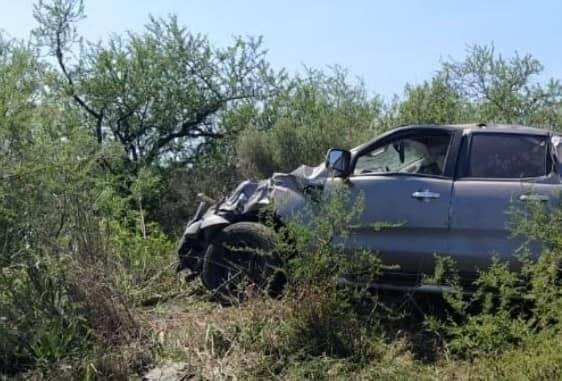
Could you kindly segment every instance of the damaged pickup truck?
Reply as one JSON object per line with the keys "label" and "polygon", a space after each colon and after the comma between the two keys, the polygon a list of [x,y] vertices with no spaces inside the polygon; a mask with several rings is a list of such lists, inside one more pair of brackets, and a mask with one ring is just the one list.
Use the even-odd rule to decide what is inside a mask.
{"label": "damaged pickup truck", "polygon": [[[436,254],[450,256],[455,260],[462,279],[473,279],[479,269],[486,268],[494,255],[518,267],[515,255],[524,242],[522,238],[513,237],[510,228],[509,209],[531,203],[544,204],[549,207],[558,206],[561,184],[558,146],[561,139],[550,131],[515,125],[478,124],[474,125],[452,125],[408,126],[394,129],[350,151],[333,148],[328,151],[325,164],[313,168],[304,166],[289,174],[275,174],[268,180],[243,182],[227,197],[216,203],[204,196],[194,217],[188,224],[179,248],[179,270],[189,269],[194,277],[199,274],[205,287],[218,293],[225,292],[237,278],[243,277],[259,287],[274,292],[285,282],[283,275],[276,271],[277,260],[272,252],[273,242],[271,231],[260,220],[260,210],[271,205],[278,225],[293,218],[311,203],[308,190],[315,189],[321,193],[329,192],[338,184],[348,188],[352,200],[361,194],[364,204],[362,214],[346,241],[346,250],[369,250],[379,255],[384,264],[393,266],[375,287],[403,290],[435,291],[440,289],[421,284],[424,274],[433,274]],[[391,229],[373,230],[372,225],[381,222],[395,224]],[[530,245],[531,252],[538,253],[538,246]]]}

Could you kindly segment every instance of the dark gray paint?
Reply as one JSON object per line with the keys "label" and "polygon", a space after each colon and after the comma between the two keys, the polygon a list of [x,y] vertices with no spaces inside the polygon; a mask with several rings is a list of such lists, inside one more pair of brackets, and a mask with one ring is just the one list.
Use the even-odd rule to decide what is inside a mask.
{"label": "dark gray paint", "polygon": [[[385,264],[401,266],[396,272],[409,275],[418,273],[422,267],[424,258],[435,253],[444,254],[448,252],[447,239],[449,225],[448,216],[453,181],[448,179],[408,176],[374,176],[365,175],[351,177],[347,183],[353,200],[360,195],[364,201],[364,209],[357,228],[353,228],[345,246],[351,250],[375,249]],[[432,192],[439,198],[414,198],[412,194],[426,191]],[[393,225],[389,228],[375,229],[374,225],[383,223]]]}

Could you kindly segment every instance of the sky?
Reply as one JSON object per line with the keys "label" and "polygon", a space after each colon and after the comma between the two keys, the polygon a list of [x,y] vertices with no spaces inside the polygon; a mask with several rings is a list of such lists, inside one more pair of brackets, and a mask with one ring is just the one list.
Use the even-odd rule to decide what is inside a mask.
{"label": "sky", "polygon": [[[339,65],[349,69],[351,75],[363,80],[369,92],[389,98],[394,94],[402,94],[405,85],[418,83],[430,78],[439,68],[442,61],[453,59],[460,60],[465,56],[467,45],[495,43],[497,51],[509,57],[513,52],[530,53],[545,65],[544,77],[562,78],[562,2],[556,1],[459,0],[455,1],[373,0],[197,0],[85,0],[86,19],[79,24],[79,32],[88,40],[96,41],[128,30],[141,31],[149,16],[162,17],[175,14],[180,22],[193,32],[206,34],[216,46],[227,46],[236,35],[263,36],[269,59],[274,68],[285,68],[291,73],[301,72],[304,66],[322,68],[332,65]],[[35,24],[32,14],[33,0],[0,0],[0,30],[15,38],[26,38]]]}

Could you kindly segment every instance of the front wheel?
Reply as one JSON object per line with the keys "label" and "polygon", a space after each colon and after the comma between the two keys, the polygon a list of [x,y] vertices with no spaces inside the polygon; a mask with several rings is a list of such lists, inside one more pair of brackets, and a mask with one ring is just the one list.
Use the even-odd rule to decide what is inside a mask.
{"label": "front wheel", "polygon": [[225,228],[212,240],[205,254],[201,278],[205,287],[212,291],[219,300],[230,303],[237,302],[244,298],[247,291],[262,291],[271,296],[276,296],[280,294],[286,279],[284,274],[280,267],[280,260],[274,253],[274,241],[272,231],[262,224],[251,222],[239,222]]}

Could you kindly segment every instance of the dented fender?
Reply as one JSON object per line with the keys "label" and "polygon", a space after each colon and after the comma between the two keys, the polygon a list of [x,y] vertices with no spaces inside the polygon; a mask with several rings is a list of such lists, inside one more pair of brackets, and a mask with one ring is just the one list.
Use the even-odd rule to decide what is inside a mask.
{"label": "dented fender", "polygon": [[225,218],[218,215],[211,215],[201,220],[190,223],[187,227],[184,233],[184,236],[189,237],[197,237],[203,231],[211,227],[220,227],[225,226],[230,224],[231,222]]}
{"label": "dented fender", "polygon": [[210,227],[215,227],[222,226],[230,224],[230,221],[225,218],[215,214],[208,217],[201,221],[200,229],[204,230]]}
{"label": "dented fender", "polygon": [[318,191],[322,191],[327,174],[326,168],[322,165],[316,167],[302,166],[289,174],[281,173],[275,173],[271,178],[262,180],[247,180],[242,182],[231,194],[207,208],[205,203],[213,200],[204,197],[194,217],[188,224],[184,233],[178,252],[180,263],[177,270],[188,268],[195,272],[201,271],[201,265],[207,248],[215,232],[226,226],[241,221],[257,221],[261,210],[270,205],[277,218],[282,222],[294,219],[306,220],[310,213],[310,196]]}
{"label": "dented fender", "polygon": [[198,235],[201,229],[201,227],[202,221],[196,221],[194,222],[189,224],[184,232],[184,236],[194,236]]}

